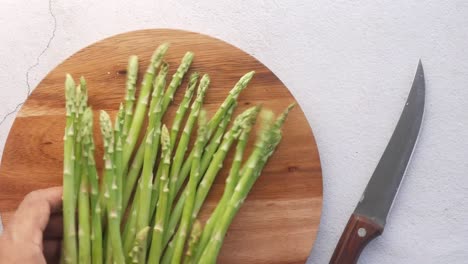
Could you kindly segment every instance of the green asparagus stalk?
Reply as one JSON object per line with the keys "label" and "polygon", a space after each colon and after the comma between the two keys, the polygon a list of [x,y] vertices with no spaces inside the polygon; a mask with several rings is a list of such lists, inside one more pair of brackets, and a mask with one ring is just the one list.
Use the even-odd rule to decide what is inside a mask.
{"label": "green asparagus stalk", "polygon": [[263,129],[260,138],[257,142],[254,150],[247,161],[243,174],[235,188],[232,196],[224,208],[224,212],[220,218],[214,230],[209,242],[204,250],[200,259],[199,258],[199,263],[215,263],[223,242],[225,236],[230,224],[247,196],[256,180],[260,175],[263,168],[281,140],[281,128],[289,112],[294,107],[295,106],[291,104],[280,116],[274,124],[271,124],[271,119],[272,113],[270,112],[266,114]]}
{"label": "green asparagus stalk", "polygon": [[[162,186],[162,190],[159,193],[159,198],[158,207],[155,219],[155,224],[153,230],[151,246],[149,256],[148,263],[158,263],[163,249],[161,246],[164,230],[167,212],[168,212],[168,205],[169,187],[168,178],[171,160],[171,156],[170,137],[167,129],[164,125],[161,133],[162,149],[162,153],[161,157],[163,166],[160,181],[160,185]],[[143,261],[139,263],[144,263],[145,258],[141,258],[140,261],[143,260]]]}
{"label": "green asparagus stalk", "polygon": [[256,106],[248,109],[238,116],[234,122],[233,126],[230,131],[226,134],[220,147],[218,151],[217,151],[204,176],[198,187],[197,192],[194,209],[194,217],[198,213],[208,193],[215,178],[219,171],[222,167],[223,162],[233,142],[239,137],[242,130],[247,127],[251,127],[255,122],[258,114],[260,110],[260,106]]}
{"label": "green asparagus stalk", "polygon": [[155,102],[150,110],[149,116],[148,129],[147,127],[148,132],[146,137],[143,169],[141,181],[139,185],[139,191],[140,199],[136,229],[140,230],[149,225],[150,205],[152,185],[153,185],[153,169],[160,141],[161,126],[160,125],[162,108],[161,110],[162,99],[161,95],[164,87],[167,70],[167,63],[166,66],[161,69],[161,73],[158,77],[152,97]]}
{"label": "green asparagus stalk", "polygon": [[[78,231],[79,257],[79,263],[91,263],[91,248],[90,241],[91,243],[90,234],[90,212],[89,187],[88,176],[87,170],[83,168],[82,172],[79,197],[78,202],[78,207],[79,227]],[[84,166],[85,166],[85,157],[82,157]]]}
{"label": "green asparagus stalk", "polygon": [[145,247],[148,234],[150,227],[148,226],[140,230],[136,236],[133,248],[129,255],[130,259],[130,263],[140,263],[138,259],[141,259],[141,254],[144,254],[143,249]]}
{"label": "green asparagus stalk", "polygon": [[[247,86],[255,73],[256,72],[252,71],[244,75],[240,79],[236,84],[231,90],[226,98],[218,109],[213,118],[209,121],[208,126],[207,137],[211,138],[212,134],[217,130],[220,123],[228,111],[234,111],[231,107],[236,105],[237,99],[239,95]],[[192,161],[192,152],[185,162],[181,171],[177,186],[181,186],[185,180],[189,173],[190,169],[190,165]],[[203,155],[207,158],[202,159],[202,169],[204,166],[203,164],[208,164],[211,159],[211,155]]]}
{"label": "green asparagus stalk", "polygon": [[234,157],[229,174],[226,180],[225,189],[221,198],[217,206],[206,223],[200,238],[200,241],[195,251],[195,256],[193,257],[195,264],[199,259],[202,252],[208,242],[212,232],[215,225],[218,221],[219,215],[222,214],[226,203],[228,202],[232,195],[239,179],[239,174],[242,161],[245,150],[246,149],[249,137],[253,124],[246,126],[241,133],[237,144],[235,153]]}
{"label": "green asparagus stalk", "polygon": [[122,130],[123,129],[125,113],[123,104],[120,104],[119,112],[117,114],[114,126],[115,150],[115,174],[116,182],[115,182],[117,190],[116,189],[117,201],[117,209],[119,221],[122,217],[123,213],[122,205],[123,201],[123,187],[124,183],[123,170],[123,147],[122,143],[123,139]]}
{"label": "green asparagus stalk", "polygon": [[200,177],[200,166],[203,149],[204,144],[205,146],[206,134],[206,112],[201,110],[199,119],[197,137],[194,149],[194,157],[192,165],[190,178],[188,184],[188,189],[187,196],[182,216],[181,223],[177,232],[174,239],[174,253],[172,259],[172,263],[181,263],[182,256],[187,234],[190,232],[191,227],[191,223],[192,211],[194,206],[196,194],[197,186],[197,178]]}
{"label": "green asparagus stalk", "polygon": [[193,96],[198,80],[199,75],[196,71],[190,75],[190,77],[189,82],[183,98],[176,113],[171,129],[170,136],[170,146],[173,148],[175,145],[179,130],[183,120],[186,112],[190,106],[190,102]]}
{"label": "green asparagus stalk", "polygon": [[87,106],[87,99],[88,99],[85,79],[82,76],[80,79],[80,84],[76,88],[76,99],[75,101],[76,107],[74,123],[75,127],[75,148],[74,146],[75,154],[75,190],[76,190],[75,194],[79,195],[81,182],[82,157],[81,159],[82,153],[82,137],[80,129],[82,116]]}
{"label": "green asparagus stalk", "polygon": [[161,264],[171,264],[172,257],[174,252],[174,244],[172,240],[168,245],[165,251],[161,261]]}
{"label": "green asparagus stalk", "polygon": [[[230,107],[226,113],[226,114],[219,124],[210,141],[206,146],[202,156],[201,167],[201,174],[203,175],[208,167],[210,162],[214,155],[220,144],[224,134],[231,119],[234,111],[237,105],[237,102],[234,102]],[[180,175],[182,176],[178,180],[176,186],[176,191],[178,192],[182,186],[183,183],[190,170],[191,164],[193,154],[192,151],[183,166]]]}
{"label": "green asparagus stalk", "polygon": [[[193,212],[193,220],[195,219],[208,193],[215,178],[222,167],[222,164],[232,144],[239,136],[243,128],[251,123],[255,122],[260,107],[256,106],[248,109],[236,117],[236,118],[232,127],[224,136],[223,141],[213,157],[212,161],[204,174],[203,178],[201,177],[196,180],[201,181],[198,187]],[[165,240],[168,241],[173,234],[176,227],[180,220],[186,197],[186,193],[183,193],[180,198],[170,216],[169,224]]]}
{"label": "green asparagus stalk", "polygon": [[93,130],[93,111],[88,107],[83,115],[84,129],[84,135],[83,139],[84,149],[84,155],[86,158],[87,172],[90,184],[91,192],[90,198],[91,220],[91,234],[90,238],[91,242],[91,256],[93,264],[101,264],[103,259],[102,248],[102,233],[101,212],[100,205],[98,201],[99,196],[98,175],[94,155],[94,150],[95,148],[92,134]]}
{"label": "green asparagus stalk", "polygon": [[[170,147],[173,148],[176,141],[179,129],[184,118],[186,112],[189,107],[191,99],[193,95],[198,79],[199,74],[195,72],[191,74],[189,82],[184,97],[181,102],[177,111],[176,110],[176,115],[173,122],[170,134],[171,143]],[[156,204],[158,197],[157,192],[158,194],[158,185],[154,183],[153,188],[151,206],[152,210],[151,215],[154,215],[154,211],[156,210]],[[156,179],[160,178],[162,166],[158,166]]]}
{"label": "green asparagus stalk", "polygon": [[[134,238],[136,238],[137,232],[136,228],[137,216],[139,200],[139,195],[135,195],[133,204],[132,205],[130,209],[126,224],[125,225],[123,235],[123,245],[125,254],[130,253],[131,253],[132,247],[134,244]],[[130,262],[132,261],[127,261]]]}
{"label": "green asparagus stalk", "polygon": [[125,100],[125,113],[123,130],[122,131],[123,139],[126,139],[133,119],[134,103],[136,99],[135,96],[136,90],[136,86],[138,71],[138,57],[132,54],[129,58],[127,69],[126,93]]}
{"label": "green asparagus stalk", "polygon": [[[115,140],[109,115],[105,111],[101,111],[100,119],[101,131],[103,138],[104,146],[105,178],[110,179],[105,190],[109,195],[107,215],[108,223],[109,238],[112,248],[112,258],[114,263],[121,264],[126,262],[123,254],[123,250],[120,232],[120,222],[118,210],[118,190],[114,159],[114,145]],[[111,256],[107,256],[108,259]]]}
{"label": "green asparagus stalk", "polygon": [[187,52],[182,59],[181,63],[176,72],[172,77],[172,79],[169,85],[165,94],[164,93],[164,97],[162,105],[162,111],[164,114],[172,100],[173,102],[174,95],[181,83],[183,78],[187,72],[193,60],[194,54],[191,52]]}
{"label": "green asparagus stalk", "polygon": [[[204,175],[209,165],[209,162],[218,148],[220,144],[226,129],[231,119],[232,115],[237,103],[234,103],[229,109],[225,116],[222,120],[219,126],[210,142],[205,149],[202,160],[201,167],[201,171],[200,175]],[[185,200],[188,190],[185,188],[172,211],[169,222],[167,230],[164,237],[164,245],[167,245],[175,230],[181,216],[185,202]],[[181,176],[186,175],[185,168],[187,164],[187,160],[182,169]],[[183,182],[179,181],[176,186],[179,191],[182,186]],[[194,151],[192,151],[188,159],[190,162],[193,158]],[[201,178],[200,176],[197,180],[197,186],[201,179]],[[208,163],[203,163],[203,160],[208,160]],[[205,157],[210,157],[210,159],[206,159]]]}
{"label": "green asparagus stalk", "polygon": [[234,87],[229,93],[225,100],[221,105],[213,117],[208,124],[208,136],[211,137],[211,135],[216,129],[218,125],[227,112],[231,105],[235,103],[240,93],[245,89],[255,73],[256,72],[252,71],[241,77]]}
{"label": "green asparagus stalk", "polygon": [[75,176],[74,153],[74,138],[75,130],[74,126],[75,112],[77,111],[76,106],[75,84],[72,77],[67,73],[65,84],[66,106],[66,123],[64,141],[64,160],[63,164],[64,168],[63,177],[63,206],[64,228],[64,257],[65,263],[77,263],[76,227],[75,214],[76,207],[75,188]]}
{"label": "green asparagus stalk", "polygon": [[123,147],[123,160],[124,168],[126,168],[132,154],[140,132],[143,122],[147,108],[148,102],[151,92],[152,84],[154,77],[155,71],[161,64],[164,56],[169,46],[167,43],[164,43],[159,46],[153,54],[151,59],[150,64],[147,69],[145,74],[138,100],[134,113],[133,118],[125,143]]}
{"label": "green asparagus stalk", "polygon": [[194,252],[195,250],[198,246],[199,241],[202,231],[202,227],[200,221],[196,220],[193,226],[188,244],[186,253],[185,254],[184,262],[182,263],[186,264],[193,263]]}
{"label": "green asparagus stalk", "polygon": [[205,74],[202,78],[199,85],[196,98],[191,107],[191,111],[188,118],[183,131],[176,150],[172,165],[170,174],[169,195],[169,208],[171,208],[174,199],[176,194],[175,189],[176,184],[179,177],[179,173],[182,165],[189,142],[191,133],[196,120],[198,119],[199,113],[202,107],[204,97],[208,88],[210,81],[209,75]]}
{"label": "green asparagus stalk", "polygon": [[[162,118],[163,113],[162,108],[162,97],[164,93],[164,88],[169,67],[167,63],[164,62],[161,66],[161,68],[154,82],[154,87],[151,100],[149,114],[149,122],[147,130],[144,139],[145,142],[152,127],[153,128],[159,126]],[[143,162],[145,153],[144,144],[141,144],[138,149],[129,171],[126,181],[126,186],[123,195],[123,208],[126,208],[128,206],[128,202],[133,191],[134,187],[139,175]],[[155,146],[159,146],[159,139],[156,139]],[[155,149],[154,155],[157,155],[157,149]]]}

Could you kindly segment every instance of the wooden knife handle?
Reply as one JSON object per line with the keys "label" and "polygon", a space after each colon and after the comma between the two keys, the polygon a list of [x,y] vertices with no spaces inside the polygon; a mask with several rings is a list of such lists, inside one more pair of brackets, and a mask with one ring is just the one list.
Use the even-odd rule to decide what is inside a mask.
{"label": "wooden knife handle", "polygon": [[355,264],[357,261],[362,251],[369,242],[383,232],[383,226],[380,225],[363,216],[353,214],[350,218],[340,239],[336,247],[333,255],[330,261],[330,264]]}

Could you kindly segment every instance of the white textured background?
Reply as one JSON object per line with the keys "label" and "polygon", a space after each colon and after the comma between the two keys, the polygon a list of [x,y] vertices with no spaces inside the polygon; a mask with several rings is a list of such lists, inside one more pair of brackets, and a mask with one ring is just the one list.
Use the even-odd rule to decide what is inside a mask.
{"label": "white textured background", "polygon": [[47,0],[1,0],[0,8],[0,120],[6,117],[0,125],[0,148],[1,152],[15,114],[9,115],[46,74],[56,65],[78,50],[98,40],[122,32],[145,28],[179,28],[208,34],[230,42],[256,57],[276,73],[296,97],[306,114],[315,134],[322,160],[324,185],[324,203],[322,220],[318,237],[310,258],[310,263],[326,263],[388,140],[397,121],[411,84],[418,60],[422,58],[426,73],[427,89],[425,121],[419,143],[383,235],[372,242],[363,253],[359,263],[467,263],[468,253],[468,2],[464,0],[409,1],[405,0],[333,1],[323,0],[309,1],[219,1],[215,0],[149,1],[86,0],[82,1]]}

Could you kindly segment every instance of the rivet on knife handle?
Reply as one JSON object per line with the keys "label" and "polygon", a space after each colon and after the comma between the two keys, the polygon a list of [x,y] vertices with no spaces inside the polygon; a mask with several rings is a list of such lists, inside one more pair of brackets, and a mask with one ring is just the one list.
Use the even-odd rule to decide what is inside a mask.
{"label": "rivet on knife handle", "polygon": [[366,245],[373,239],[381,234],[383,230],[383,226],[376,223],[363,216],[360,216],[356,214],[352,214],[338,243],[330,262],[330,264],[354,264],[358,261],[359,256]]}

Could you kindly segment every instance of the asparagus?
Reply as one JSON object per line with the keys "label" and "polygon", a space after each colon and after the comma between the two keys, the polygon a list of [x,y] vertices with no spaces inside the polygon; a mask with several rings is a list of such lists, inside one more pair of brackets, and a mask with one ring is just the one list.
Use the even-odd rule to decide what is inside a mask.
{"label": "asparagus", "polygon": [[[160,121],[163,114],[161,107],[162,102],[162,97],[164,93],[164,88],[169,67],[167,63],[164,62],[154,82],[154,87],[151,100],[149,114],[149,122],[146,134],[144,138],[144,142],[147,139],[149,131],[154,127],[159,126]],[[143,163],[145,152],[144,144],[141,144],[138,149],[129,171],[126,181],[126,187],[123,194],[123,208],[126,208],[131,195],[135,184],[139,175]],[[159,146],[159,140],[158,138],[154,145]],[[157,149],[154,150],[157,152]]]}
{"label": "asparagus", "polygon": [[161,264],[170,264],[171,262],[174,251],[174,247],[173,242],[172,240],[168,245],[165,251],[161,261]]}
{"label": "asparagus", "polygon": [[[158,263],[162,252],[161,244],[163,236],[166,218],[168,207],[169,187],[168,178],[170,165],[171,151],[170,142],[170,138],[169,133],[165,125],[163,127],[161,135],[162,147],[162,153],[161,157],[162,161],[162,171],[160,180],[160,184],[162,189],[159,193],[159,197],[158,208],[155,219],[155,224],[153,230],[151,246],[148,262],[151,263]],[[140,258],[141,263],[145,263],[145,257]]]}
{"label": "asparagus", "polygon": [[[207,145],[203,153],[201,164],[201,174],[204,174],[214,154],[218,148],[221,143],[223,136],[232,117],[234,111],[237,105],[237,102],[234,102],[230,107],[226,113],[226,114],[219,124],[218,127],[214,133],[211,140]],[[182,176],[178,180],[176,186],[176,191],[178,192],[182,186],[183,183],[191,168],[191,164],[193,153],[190,153],[190,155],[187,159],[183,166],[180,175]]]}
{"label": "asparagus", "polygon": [[115,140],[109,115],[105,111],[101,111],[100,119],[101,131],[103,138],[104,146],[105,176],[109,181],[105,190],[108,193],[109,197],[107,214],[109,235],[110,243],[112,247],[112,254],[113,262],[118,264],[125,263],[120,232],[120,222],[118,210],[118,191],[114,160],[114,145]]}
{"label": "asparagus", "polygon": [[261,171],[281,140],[282,136],[280,130],[289,112],[295,105],[290,105],[279,117],[274,124],[271,124],[272,113],[267,111],[262,132],[260,138],[257,142],[254,150],[250,156],[243,170],[243,174],[235,188],[231,198],[224,208],[224,211],[217,224],[210,239],[199,260],[199,263],[215,263],[225,236],[230,224],[250,191],[253,185],[261,173]]}
{"label": "asparagus", "polygon": [[[165,78],[167,71],[167,64],[162,70],[156,82],[156,86],[153,93],[153,99],[155,102],[150,110],[149,116],[148,131],[145,143],[146,144],[145,148],[143,169],[141,179],[139,186],[139,196],[138,215],[136,227],[138,231],[149,225],[150,206],[151,194],[153,179],[153,169],[159,145],[159,139],[161,132],[160,121],[161,123],[161,108],[162,100],[161,96],[165,82]],[[146,257],[146,253],[141,255]]]}
{"label": "asparagus", "polygon": [[76,101],[75,88],[75,84],[72,77],[67,73],[65,84],[66,106],[66,123],[64,141],[64,160],[63,164],[64,168],[63,177],[63,206],[64,228],[64,257],[65,263],[77,263],[76,233],[75,232],[76,225],[75,216],[76,205],[75,194],[75,182],[74,147],[74,136],[75,132],[74,123],[76,108],[75,99]]}
{"label": "asparagus", "polygon": [[[255,73],[254,70],[243,75],[236,84],[231,90],[211,120],[209,121],[208,126],[207,137],[211,138],[212,134],[217,130],[220,123],[228,111],[230,111],[231,107],[236,104],[237,99],[239,95],[247,86]],[[190,169],[190,165],[192,161],[192,153],[191,153],[184,164],[180,175],[180,179],[177,186],[181,186],[185,180],[189,173]],[[202,164],[210,161],[210,158],[205,158],[205,161],[202,160]]]}
{"label": "asparagus", "polygon": [[187,196],[180,225],[178,230],[175,236],[174,243],[174,253],[172,257],[172,263],[180,263],[185,243],[187,233],[190,232],[191,227],[191,223],[192,211],[194,206],[196,194],[197,184],[197,178],[200,177],[200,166],[203,148],[205,144],[206,136],[206,111],[201,111],[199,119],[199,124],[198,128],[197,137],[194,149],[194,158],[192,164],[190,179],[189,178]]}
{"label": "asparagus", "polygon": [[[87,170],[82,170],[80,189],[78,204],[79,227],[78,231],[79,255],[79,263],[91,263],[90,227],[90,217],[89,219],[90,211],[90,204],[88,188],[89,189],[88,175]],[[82,157],[83,161],[84,161],[85,157]],[[85,164],[84,162],[81,164]]]}
{"label": "asparagus", "polygon": [[122,133],[124,122],[124,116],[125,114],[123,104],[120,104],[119,112],[118,112],[114,126],[115,150],[115,178],[116,182],[115,183],[117,188],[116,193],[118,218],[121,219],[123,212],[122,213],[123,193],[123,187],[124,183],[123,174],[123,160],[122,137],[123,137]]}
{"label": "asparagus", "polygon": [[127,69],[126,93],[125,100],[125,113],[123,131],[122,129],[123,140],[127,137],[133,118],[133,110],[135,98],[136,86],[138,71],[138,57],[132,54],[129,58]]}
{"label": "asparagus", "polygon": [[217,206],[206,223],[202,233],[200,239],[199,243],[195,251],[195,256],[193,257],[195,264],[201,256],[202,251],[208,242],[212,232],[215,225],[218,221],[219,215],[222,214],[224,208],[226,203],[231,197],[235,187],[239,179],[239,173],[243,157],[248,141],[249,137],[253,124],[245,127],[241,133],[239,139],[236,149],[234,157],[229,174],[226,180],[225,187],[222,197],[219,202]]}
{"label": "asparagus", "polygon": [[92,135],[93,127],[93,114],[91,108],[88,107],[83,115],[83,119],[84,125],[83,129],[84,133],[83,138],[84,151],[83,154],[86,159],[87,171],[91,192],[90,199],[91,221],[91,233],[90,237],[91,243],[91,253],[92,263],[101,264],[103,259],[102,250],[102,235],[101,212],[100,205],[98,201],[99,192],[98,185],[98,177],[94,155],[94,143]]}
{"label": "asparagus", "polygon": [[248,109],[238,116],[234,122],[233,126],[230,131],[226,134],[221,145],[219,149],[214,156],[212,161],[205,174],[197,190],[197,192],[194,209],[194,217],[198,213],[206,197],[217,174],[222,167],[222,164],[233,141],[237,139],[242,131],[244,129],[253,125],[259,112],[260,108],[259,106],[255,106]]}
{"label": "asparagus", "polygon": [[131,207],[129,213],[125,226],[123,234],[123,241],[124,253],[130,253],[134,244],[134,239],[137,233],[136,227],[137,215],[139,200],[139,195],[135,195],[134,202]]}
{"label": "asparagus", "polygon": [[[224,136],[223,141],[221,145],[214,155],[213,160],[204,174],[203,179],[198,186],[193,213],[193,220],[197,215],[217,174],[222,167],[222,164],[233,142],[239,137],[240,133],[244,127],[254,122],[255,122],[260,107],[256,106],[246,110],[235,119],[233,126]],[[176,227],[181,217],[182,209],[183,209],[186,197],[186,193],[183,193],[170,216],[169,227],[168,232],[165,237],[165,241],[168,241],[173,234]],[[196,180],[200,181],[201,177]]]}
{"label": "asparagus", "polygon": [[82,149],[81,140],[82,138],[80,129],[82,116],[87,106],[87,99],[88,99],[87,95],[86,82],[82,76],[80,79],[80,84],[76,88],[76,97],[75,101],[76,107],[74,123],[75,133],[75,145],[74,149],[75,155],[75,194],[78,194],[80,191],[81,180],[82,158],[81,160],[82,153]]}
{"label": "asparagus", "polygon": [[194,91],[195,90],[199,75],[197,72],[193,72],[190,76],[189,82],[186,91],[177,111],[171,128],[170,137],[170,144],[172,149],[175,145],[178,133],[185,114],[189,107],[191,99],[192,99]]}
{"label": "asparagus", "polygon": [[[194,54],[191,52],[187,52],[182,59],[181,63],[178,68],[176,72],[173,76],[168,88],[164,95],[164,97],[161,108],[161,119],[165,113],[169,104],[173,99],[174,95],[182,80],[184,76],[188,70],[193,60]],[[124,197],[129,197],[132,191],[137,177],[143,163],[144,155],[143,150],[139,150],[144,147],[140,145],[140,147],[137,152],[137,154],[132,164],[132,171],[129,172],[129,176],[134,174],[135,181],[131,184],[127,184],[125,193],[128,194]],[[125,162],[126,165],[129,162]]]}
{"label": "asparagus", "polygon": [[133,118],[125,143],[123,147],[123,160],[124,168],[126,168],[134,149],[136,143],[139,135],[144,118],[148,103],[149,98],[151,91],[155,70],[161,65],[163,56],[165,55],[169,46],[167,43],[162,43],[155,51],[151,59],[150,64],[147,69],[145,74],[137,104],[134,113]]}
{"label": "asparagus", "polygon": [[202,229],[200,221],[196,220],[193,226],[188,244],[186,253],[185,254],[184,262],[182,263],[186,264],[193,263],[194,251],[197,247],[199,242],[200,236],[202,232]]}
{"label": "asparagus", "polygon": [[[209,163],[203,163],[203,160],[207,160],[210,161],[217,149],[220,144],[226,129],[230,121],[235,108],[238,103],[234,103],[228,110],[225,117],[221,121],[218,128],[212,138],[210,142],[205,149],[203,155],[201,166],[201,175],[203,175],[208,167]],[[175,230],[182,213],[186,197],[188,190],[185,188],[177,202],[171,214],[170,219],[168,226],[168,232],[165,233],[164,240],[164,246],[168,243]],[[192,160],[194,152],[192,151],[190,156],[189,156],[182,169],[181,174],[182,178],[186,174],[185,169],[186,165],[192,165],[187,162]],[[176,187],[178,191],[182,187],[183,181],[179,181]],[[197,184],[198,184],[202,177],[197,178]],[[209,159],[204,158],[209,156]],[[192,166],[187,166],[188,168]]]}
{"label": "asparagus", "polygon": [[209,75],[205,74],[202,78],[199,85],[196,98],[191,107],[191,112],[186,123],[177,147],[171,168],[170,174],[169,195],[169,207],[171,207],[176,194],[175,189],[176,183],[179,177],[179,173],[182,165],[189,142],[192,129],[194,124],[197,119],[202,106],[204,97],[208,88],[210,81]]}
{"label": "asparagus", "polygon": [[136,237],[133,248],[129,255],[131,261],[129,262],[134,263],[139,263],[139,259],[141,258],[141,254],[144,254],[143,249],[145,245],[150,227],[148,226],[140,230],[136,236]]}
{"label": "asparagus", "polygon": [[[171,153],[173,148],[176,141],[177,137],[180,126],[187,110],[190,104],[190,101],[193,95],[198,79],[198,73],[195,72],[191,74],[189,82],[184,97],[181,102],[177,111],[176,110],[176,115],[173,122],[170,134],[170,139]],[[154,183],[153,188],[151,206],[152,211],[151,214],[152,216],[154,214],[154,210],[156,210],[156,204],[158,197],[157,193],[158,189],[158,185]],[[162,171],[161,172],[162,166],[158,166],[156,179],[160,178]]]}

